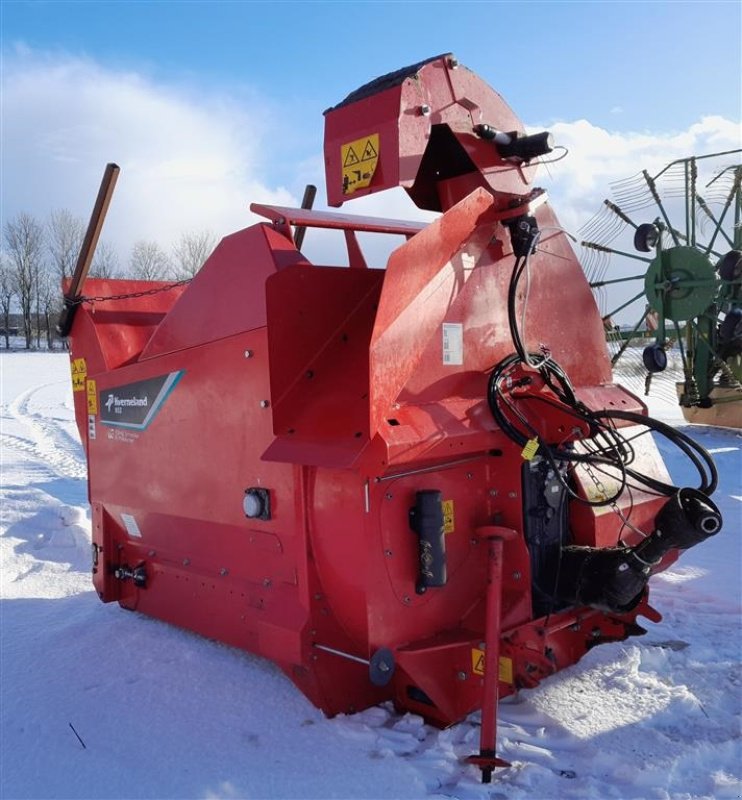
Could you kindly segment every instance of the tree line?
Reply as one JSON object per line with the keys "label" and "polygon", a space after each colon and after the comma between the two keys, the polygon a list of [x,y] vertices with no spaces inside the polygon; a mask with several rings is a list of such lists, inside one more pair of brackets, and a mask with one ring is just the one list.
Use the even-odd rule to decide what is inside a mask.
{"label": "tree line", "polygon": [[[6,349],[10,347],[11,315],[17,313],[20,318],[19,332],[25,342],[26,349],[41,348],[42,338],[50,350],[53,346],[55,332],[54,327],[62,306],[62,282],[72,276],[86,229],[85,222],[65,208],[51,212],[45,221],[23,211],[3,225],[0,253],[0,313]],[[185,280],[195,275],[214,248],[217,238],[209,231],[183,233],[169,253],[153,240],[140,240],[134,243],[126,264],[122,265],[115,249],[109,242],[99,241],[89,273],[90,277],[105,278],[129,278],[145,280]]]}

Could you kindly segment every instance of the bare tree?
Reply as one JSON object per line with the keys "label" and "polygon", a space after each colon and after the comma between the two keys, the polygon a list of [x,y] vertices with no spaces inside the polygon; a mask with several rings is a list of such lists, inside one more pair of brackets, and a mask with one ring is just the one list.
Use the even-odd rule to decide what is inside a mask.
{"label": "bare tree", "polygon": [[119,272],[119,260],[117,252],[109,242],[100,242],[97,246],[89,274],[92,277],[106,279],[115,277]]}
{"label": "bare tree", "polygon": [[[47,347],[49,351],[53,349],[54,327],[52,320],[60,310],[62,297],[61,287],[58,285],[57,276],[48,269],[39,274],[37,282],[37,300],[39,311],[43,316]],[[40,338],[40,325],[37,329],[37,345]]]}
{"label": "bare tree", "polygon": [[36,282],[41,270],[44,247],[44,231],[42,225],[29,214],[22,212],[14,219],[6,222],[3,229],[7,255],[10,265],[13,286],[21,308],[26,349],[30,349],[32,342],[32,308],[36,292]]}
{"label": "bare tree", "polygon": [[216,238],[212,232],[204,230],[200,232],[183,234],[173,248],[174,262],[174,275],[176,279],[181,280],[193,277],[200,269],[213,250],[216,244]]}
{"label": "bare tree", "polygon": [[3,252],[0,256],[0,312],[2,313],[5,343],[6,349],[9,349],[9,342],[10,314],[15,293],[10,262]]}
{"label": "bare tree", "polygon": [[75,216],[67,209],[62,209],[51,212],[47,225],[47,245],[53,268],[60,281],[71,277],[81,248],[85,229],[83,221]]}
{"label": "bare tree", "polygon": [[167,255],[155,241],[139,240],[133,246],[129,264],[131,277],[142,280],[164,280],[168,278],[171,266]]}

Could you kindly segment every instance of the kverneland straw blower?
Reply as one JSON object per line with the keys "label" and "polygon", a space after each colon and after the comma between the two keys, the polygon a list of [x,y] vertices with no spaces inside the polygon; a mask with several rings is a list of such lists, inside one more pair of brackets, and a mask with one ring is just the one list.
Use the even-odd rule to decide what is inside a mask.
{"label": "kverneland straw blower", "polygon": [[[471,757],[488,781],[495,765],[496,700],[574,663],[592,646],[643,632],[636,617],[661,618],[648,604],[647,578],[722,526],[719,512],[709,498],[717,482],[712,460],[692,439],[647,417],[642,401],[613,383],[602,324],[589,285],[542,190],[532,185],[537,163],[554,150],[549,133],[527,133],[502,98],[449,54],[380,77],[326,112],[325,161],[329,205],[402,185],[418,207],[442,213],[430,225],[253,204],[252,210],[267,220],[225,237],[188,285],[93,279],[83,285],[118,167],[107,170],[75,276],[66,288],[61,330],[70,337],[76,417],[87,452],[93,523],[93,582],[101,598],[274,660],[309,699],[329,714],[355,711],[386,700],[444,726],[482,709],[481,751]],[[308,227],[342,230],[347,248],[347,267],[311,265],[298,249]],[[698,468],[699,486],[679,489],[672,485],[649,432],[670,438]],[[358,242],[363,231],[405,237],[382,268],[370,268]]]}

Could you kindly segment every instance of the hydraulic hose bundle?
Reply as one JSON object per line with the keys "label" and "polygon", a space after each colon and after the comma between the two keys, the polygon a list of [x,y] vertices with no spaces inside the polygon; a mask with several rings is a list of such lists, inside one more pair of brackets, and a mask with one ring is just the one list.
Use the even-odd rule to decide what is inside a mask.
{"label": "hydraulic hose bundle", "polygon": [[[618,613],[633,609],[639,602],[652,571],[671,549],[685,550],[719,532],[723,524],[720,511],[710,499],[718,484],[717,468],[706,450],[687,435],[651,417],[615,409],[591,410],[577,398],[568,376],[545,349],[540,354],[527,353],[516,313],[517,290],[522,275],[526,275],[526,289],[521,318],[524,322],[528,293],[530,259],[540,236],[535,218],[523,216],[510,224],[515,262],[508,292],[508,321],[516,352],[497,364],[489,377],[487,399],[492,415],[503,432],[522,449],[524,458],[544,457],[572,501],[593,506],[615,506],[623,492],[636,489],[670,498],[655,518],[653,532],[632,548],[619,541],[615,547],[605,548],[565,545],[560,549],[553,598],[574,605],[580,604]],[[631,466],[636,455],[631,442],[637,435],[627,436],[617,427],[616,422],[633,423],[663,436],[679,448],[695,467],[699,477],[698,488],[678,487],[646,474]],[[573,434],[555,442],[545,441],[528,415],[537,414],[537,403],[546,404],[574,419]],[[568,474],[580,463],[590,472],[609,476],[618,482],[617,489],[603,498],[591,499],[578,494]],[[580,431],[588,431],[588,436],[580,438]]]}

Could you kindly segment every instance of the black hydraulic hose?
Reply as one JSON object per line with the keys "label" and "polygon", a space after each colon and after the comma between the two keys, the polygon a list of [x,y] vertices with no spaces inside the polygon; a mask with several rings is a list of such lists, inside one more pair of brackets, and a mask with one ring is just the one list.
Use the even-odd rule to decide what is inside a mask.
{"label": "black hydraulic hose", "polygon": [[[547,459],[572,498],[594,506],[609,505],[615,501],[628,484],[628,478],[661,495],[672,496],[679,488],[629,467],[636,454],[630,443],[609,421],[621,420],[643,426],[663,436],[682,451],[695,467],[701,479],[698,490],[709,496],[718,486],[718,474],[712,458],[704,448],[684,433],[656,419],[633,412],[614,409],[606,409],[594,412],[576,400],[570,383],[566,375],[556,363],[549,358],[538,367],[538,371],[562,402],[556,402],[542,396],[526,395],[523,399],[543,401],[571,415],[578,421],[588,425],[593,438],[603,437],[603,444],[589,453],[579,453],[574,450],[539,441],[538,452]],[[487,400],[493,417],[503,432],[520,447],[525,447],[531,437],[538,438],[537,432],[524,416],[507,398],[500,385],[508,370],[522,361],[517,353],[507,357],[493,369],[488,384]],[[598,501],[579,498],[562,478],[557,466],[559,461],[591,465],[595,467],[601,464],[617,470],[620,484],[618,491],[610,497]],[[507,406],[511,414],[517,416],[526,433],[510,420],[500,404]]]}
{"label": "black hydraulic hose", "polygon": [[[718,486],[718,472],[711,456],[703,447],[690,437],[673,427],[654,418],[632,412],[616,409],[607,409],[595,413],[596,417],[612,419],[620,419],[644,425],[655,430],[685,452],[693,462],[702,477],[702,486],[698,489],[708,496],[714,493]],[[690,454],[692,450],[697,454],[708,470],[708,481],[700,466],[700,461]]]}

